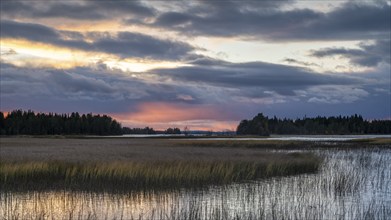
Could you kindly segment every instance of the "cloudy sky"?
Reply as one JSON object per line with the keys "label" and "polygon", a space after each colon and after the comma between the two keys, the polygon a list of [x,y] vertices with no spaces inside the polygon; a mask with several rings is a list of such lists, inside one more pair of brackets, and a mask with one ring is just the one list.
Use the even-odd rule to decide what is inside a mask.
{"label": "cloudy sky", "polygon": [[1,0],[1,104],[1,111],[20,109],[48,112],[68,113],[72,112],[109,114],[126,126],[135,127],[151,126],[158,129],[175,126],[181,128],[212,130],[235,129],[240,119],[251,118],[258,112],[271,116],[295,118],[299,117],[361,114],[366,119],[391,119],[390,39],[391,1],[231,1],[227,0],[211,1],[89,1],[27,1]]}

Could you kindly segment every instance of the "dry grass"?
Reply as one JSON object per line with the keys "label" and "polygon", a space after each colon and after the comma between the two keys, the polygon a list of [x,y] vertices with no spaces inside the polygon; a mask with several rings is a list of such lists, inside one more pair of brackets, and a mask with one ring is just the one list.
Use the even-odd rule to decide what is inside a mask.
{"label": "dry grass", "polygon": [[160,188],[193,187],[203,186],[207,184],[222,184],[246,180],[252,180],[269,177],[291,175],[302,173],[316,172],[320,164],[320,159],[312,154],[304,154],[300,153],[280,155],[280,152],[276,157],[264,158],[258,161],[247,160],[197,161],[192,160],[145,162],[136,162],[74,163],[56,161],[34,162],[10,162],[0,163],[0,184],[2,189],[49,189],[61,187],[77,189],[120,190],[128,189],[133,190],[135,189]]}
{"label": "dry grass", "polygon": [[[31,161],[56,160],[74,162],[87,162],[134,161],[148,161],[198,160],[257,160],[268,157],[272,153],[264,149],[288,148],[292,146],[291,142],[282,143],[281,141],[226,141],[204,140],[181,140],[159,139],[129,139],[125,138],[83,139],[41,138],[0,138],[0,153],[2,161]],[[294,146],[299,145],[297,141]]]}
{"label": "dry grass", "polygon": [[366,143],[374,145],[387,145],[385,144],[390,145],[391,143],[391,138],[373,138],[371,139],[358,139],[350,141],[352,143]]}
{"label": "dry grass", "polygon": [[[258,178],[314,172],[318,169],[321,160],[312,154],[304,153],[273,152],[255,148],[239,147],[229,142],[216,142],[204,143],[198,142],[196,146],[191,140],[186,146],[183,141],[163,139],[70,139],[47,138],[1,138],[1,146],[0,181],[3,187],[20,188],[50,188],[54,187],[95,188],[145,188],[190,187],[201,186],[207,184],[221,184],[245,180],[253,180]],[[211,144],[211,147],[202,147],[198,144]]]}
{"label": "dry grass", "polygon": [[391,139],[377,139],[362,141],[353,141],[333,144],[295,141],[255,140],[191,140],[174,139],[122,138],[95,138],[91,139],[73,138],[29,138],[25,137],[11,138],[0,137],[0,159],[4,161],[25,161],[57,160],[73,162],[87,161],[91,162],[98,161],[155,161],[192,159],[199,160],[213,160],[236,159],[238,158],[247,160],[252,158],[255,159],[266,157],[269,150],[286,150],[324,148],[336,148],[351,149],[367,147],[390,147]]}

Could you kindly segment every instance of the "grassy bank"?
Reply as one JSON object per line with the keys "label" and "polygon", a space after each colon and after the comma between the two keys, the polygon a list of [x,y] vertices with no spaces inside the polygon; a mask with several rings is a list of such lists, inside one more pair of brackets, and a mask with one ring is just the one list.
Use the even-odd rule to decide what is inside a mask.
{"label": "grassy bank", "polygon": [[254,149],[277,150],[301,150],[328,149],[352,149],[375,148],[391,148],[391,138],[375,138],[373,139],[360,139],[345,141],[326,141],[322,142],[312,141],[284,140],[237,140],[233,141],[229,140],[189,140],[185,141],[177,140],[175,143],[176,145],[186,147],[188,146],[204,148],[241,148]]}
{"label": "grassy bank", "polygon": [[321,160],[312,154],[304,153],[291,153],[283,156],[271,157],[264,159],[260,162],[251,160],[191,161],[184,161],[130,162],[107,162],[103,163],[79,162],[74,163],[58,161],[32,162],[4,162],[0,163],[0,185],[1,189],[16,190],[32,189],[37,190],[65,188],[70,189],[115,190],[151,189],[167,188],[190,187],[197,187],[212,184],[224,184],[241,181],[278,176],[294,175],[304,173],[316,172],[320,166]]}

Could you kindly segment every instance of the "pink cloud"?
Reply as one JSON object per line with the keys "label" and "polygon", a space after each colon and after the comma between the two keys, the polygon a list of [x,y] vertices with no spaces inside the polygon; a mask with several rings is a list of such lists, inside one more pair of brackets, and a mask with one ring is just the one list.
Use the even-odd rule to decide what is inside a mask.
{"label": "pink cloud", "polygon": [[233,120],[233,115],[216,106],[206,105],[196,105],[198,106],[184,104],[157,102],[149,102],[147,103],[143,103],[138,106],[136,111],[132,112],[113,115],[113,117],[122,122],[125,126],[138,127],[150,126],[156,129],[165,129],[169,127],[177,127],[182,128],[186,126],[193,130],[210,130],[219,131],[227,129],[234,130],[239,122]]}

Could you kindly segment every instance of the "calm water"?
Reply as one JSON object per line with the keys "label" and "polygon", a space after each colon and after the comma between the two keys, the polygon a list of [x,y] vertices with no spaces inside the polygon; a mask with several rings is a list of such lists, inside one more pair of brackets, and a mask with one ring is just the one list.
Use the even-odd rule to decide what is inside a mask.
{"label": "calm water", "polygon": [[391,215],[391,148],[380,150],[353,150],[347,151],[325,150],[315,152],[326,159],[319,173],[234,184],[223,186],[213,186],[205,189],[193,190],[178,190],[159,192],[150,191],[121,194],[59,191],[52,192],[0,193],[0,215],[8,219],[33,219],[37,218],[52,219],[114,219],[227,219],[283,219],[389,219]]}

